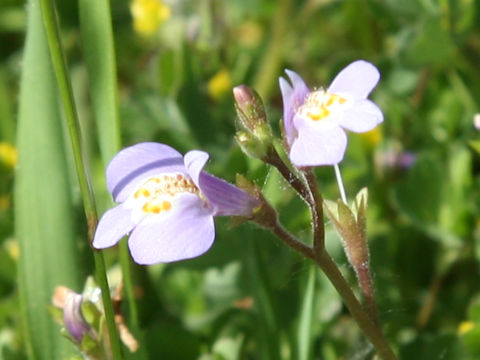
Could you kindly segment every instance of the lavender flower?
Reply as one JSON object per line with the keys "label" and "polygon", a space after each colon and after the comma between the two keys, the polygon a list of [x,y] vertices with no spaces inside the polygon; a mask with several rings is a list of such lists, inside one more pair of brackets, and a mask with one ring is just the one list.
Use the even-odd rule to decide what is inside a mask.
{"label": "lavender flower", "polygon": [[81,304],[82,306],[83,296],[72,291],[69,291],[67,295],[65,300],[64,311],[64,321],[65,327],[73,338],[79,343],[82,343],[83,335],[90,330],[90,325],[86,321],[82,313]]}
{"label": "lavender flower", "polygon": [[118,153],[109,164],[106,173],[108,188],[119,205],[107,211],[100,220],[92,243],[95,248],[105,248],[115,245],[125,234],[130,233],[128,244],[133,259],[140,264],[152,264],[160,262],[171,262],[196,257],[207,251],[213,243],[215,234],[213,217],[221,215],[249,216],[257,205],[257,201],[247,193],[228,183],[207,173],[202,170],[209,157],[207,153],[195,150],[189,152],[184,156],[174,149],[166,145],[157,143],[141,143],[125,149]]}
{"label": "lavender flower", "polygon": [[327,90],[321,89],[311,91],[299,75],[292,71],[285,70],[291,82],[291,86],[283,77],[279,79],[280,86],[283,98],[284,113],[283,118],[284,128],[291,161],[297,166],[333,165],[342,161],[347,145],[347,138],[345,130],[361,133],[371,130],[383,121],[383,115],[380,109],[371,101],[366,98],[379,81],[380,75],[376,67],[366,61],[360,60],[350,64],[337,75]]}

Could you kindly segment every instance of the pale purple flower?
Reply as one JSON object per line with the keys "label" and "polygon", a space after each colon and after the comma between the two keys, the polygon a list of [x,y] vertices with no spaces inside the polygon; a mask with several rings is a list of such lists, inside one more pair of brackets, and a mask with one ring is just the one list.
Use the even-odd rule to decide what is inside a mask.
{"label": "pale purple flower", "polygon": [[350,64],[341,71],[326,90],[322,88],[311,91],[299,75],[292,71],[285,70],[292,84],[283,78],[279,79],[283,100],[284,111],[283,118],[284,129],[291,161],[297,166],[333,165],[342,161],[347,145],[347,136],[345,130],[360,133],[370,131],[383,121],[383,114],[376,104],[366,98],[379,81],[380,75],[376,67],[361,59]]}
{"label": "pale purple flower", "polygon": [[65,303],[63,308],[64,316],[64,323],[65,327],[70,334],[76,342],[81,343],[84,335],[86,333],[91,329],[89,324],[86,321],[83,315],[81,307],[83,299],[83,296],[72,291],[69,291],[66,296]]}
{"label": "pale purple flower", "polygon": [[394,169],[405,170],[411,167],[415,163],[416,159],[416,155],[411,152],[401,152],[394,150],[389,150],[379,153],[378,157],[378,161],[379,165],[388,169]]}
{"label": "pale purple flower", "polygon": [[120,204],[104,213],[98,225],[93,242],[94,248],[106,248],[114,245],[125,235],[129,233],[128,245],[134,261],[140,264],[152,264],[162,262],[171,262],[196,257],[207,251],[214,241],[215,233],[213,217],[219,215],[234,216],[250,216],[258,201],[242,190],[201,170],[209,158],[207,153],[196,150],[190,151],[184,156],[174,149],[166,145],[158,143],[140,143],[120,151],[110,163],[106,171],[107,185],[115,200]]}

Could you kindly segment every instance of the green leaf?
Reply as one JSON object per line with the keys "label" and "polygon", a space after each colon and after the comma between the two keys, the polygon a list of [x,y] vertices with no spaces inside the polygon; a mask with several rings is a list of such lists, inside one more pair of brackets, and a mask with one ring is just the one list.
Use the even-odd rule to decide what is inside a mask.
{"label": "green leaf", "polygon": [[105,0],[98,1],[80,0],[79,4],[80,22],[83,42],[84,54],[89,75],[92,106],[98,131],[100,148],[103,162],[105,166],[120,149],[120,131],[117,100],[116,60],[110,14],[110,2]]}
{"label": "green leaf", "polygon": [[480,140],[473,140],[469,142],[469,144],[476,152],[476,153],[480,155]]}
{"label": "green leaf", "polygon": [[416,38],[414,39],[412,45],[408,48],[407,57],[409,61],[416,65],[426,65],[430,66],[435,65],[447,65],[454,53],[455,46],[447,28],[440,17],[432,17],[425,20],[417,30]]}
{"label": "green leaf", "polygon": [[41,20],[39,2],[31,0],[29,4],[28,28],[23,63],[21,86],[17,144],[19,153],[19,165],[15,181],[15,231],[20,245],[19,278],[21,295],[30,359],[62,359],[73,350],[72,345],[60,335],[59,326],[54,323],[47,311],[55,285],[63,285],[74,289],[79,287],[78,277],[77,254],[74,238],[74,218],[61,121],[58,108],[56,83],[52,70],[48,49]]}
{"label": "green leaf", "polygon": [[297,331],[298,356],[298,360],[306,360],[311,359],[313,342],[313,333],[312,335],[313,322],[315,318],[314,305],[316,290],[316,273],[317,269],[315,265],[311,264],[309,271],[305,291],[303,295],[303,300],[301,305],[299,323]]}

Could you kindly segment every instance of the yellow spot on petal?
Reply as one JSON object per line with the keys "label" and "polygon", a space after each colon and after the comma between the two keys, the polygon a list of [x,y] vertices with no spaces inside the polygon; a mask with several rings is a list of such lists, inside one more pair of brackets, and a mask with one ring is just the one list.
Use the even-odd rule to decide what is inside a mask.
{"label": "yellow spot on petal", "polygon": [[227,69],[224,68],[215,74],[209,81],[207,87],[208,92],[210,96],[214,99],[219,100],[224,96],[231,91],[232,86],[232,82],[230,74]]}
{"label": "yellow spot on petal", "polygon": [[458,334],[461,335],[462,335],[468,332],[474,328],[475,327],[475,323],[471,321],[464,321],[460,323],[458,327]]}
{"label": "yellow spot on petal", "polygon": [[142,208],[143,211],[147,213],[159,214],[161,212],[161,208],[155,200],[154,200],[144,204],[144,205]]}
{"label": "yellow spot on petal", "polygon": [[172,209],[174,200],[178,195],[187,193],[195,195],[203,200],[203,195],[194,183],[186,174],[178,173],[171,173],[169,174],[163,174],[147,178],[133,193],[131,197],[127,202],[127,206],[134,209],[134,218],[139,219],[145,216],[159,214],[165,211]]}
{"label": "yellow spot on petal", "polygon": [[329,93],[321,89],[313,92],[308,95],[305,101],[297,110],[299,114],[305,116],[311,120],[316,121],[322,120],[327,118],[333,114],[343,111],[342,107],[348,100],[338,95]]}
{"label": "yellow spot on petal", "polygon": [[173,207],[172,206],[171,202],[167,201],[163,201],[162,204],[162,210],[168,211],[169,210]]}
{"label": "yellow spot on petal", "polygon": [[135,198],[139,198],[140,196],[147,197],[147,199],[151,195],[149,190],[144,188],[140,188],[142,189],[137,190],[134,195]]}

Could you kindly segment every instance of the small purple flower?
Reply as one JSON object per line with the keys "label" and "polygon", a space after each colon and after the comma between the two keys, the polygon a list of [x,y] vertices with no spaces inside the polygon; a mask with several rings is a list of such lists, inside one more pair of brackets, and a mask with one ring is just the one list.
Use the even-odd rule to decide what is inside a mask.
{"label": "small purple flower", "polygon": [[84,335],[86,333],[91,329],[89,324],[86,321],[82,313],[81,304],[82,306],[83,296],[72,291],[68,291],[65,299],[65,303],[63,308],[64,316],[64,323],[65,327],[70,334],[77,343],[81,343]]}
{"label": "small purple flower", "polygon": [[254,198],[242,190],[226,182],[207,173],[202,170],[210,155],[202,151],[193,150],[183,156],[176,150],[166,145],[158,143],[140,143],[122,150],[111,161],[106,171],[107,185],[115,200],[120,204],[104,213],[98,225],[93,242],[94,248],[105,248],[115,245],[125,234],[130,233],[128,243],[131,254],[135,262],[142,264],[166,263],[199,256],[208,250],[214,241],[215,233],[213,217],[221,215],[230,216],[249,216],[258,204]]}
{"label": "small purple flower", "polygon": [[379,81],[380,75],[376,67],[361,59],[350,64],[337,75],[326,91],[322,88],[311,91],[299,75],[292,71],[285,70],[292,84],[283,78],[279,79],[283,100],[284,111],[283,118],[284,128],[291,161],[297,166],[333,165],[342,161],[347,145],[347,136],[345,130],[360,133],[370,131],[383,121],[382,111],[371,101],[366,98]]}
{"label": "small purple flower", "polygon": [[401,152],[397,150],[392,149],[381,152],[377,155],[375,159],[379,166],[391,170],[406,170],[410,168],[415,163],[416,159],[416,155],[412,152]]}

